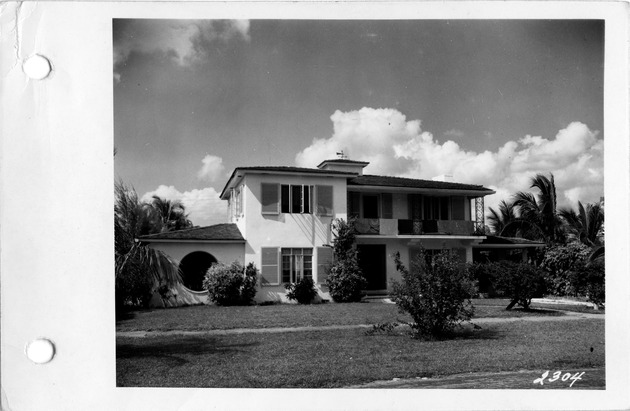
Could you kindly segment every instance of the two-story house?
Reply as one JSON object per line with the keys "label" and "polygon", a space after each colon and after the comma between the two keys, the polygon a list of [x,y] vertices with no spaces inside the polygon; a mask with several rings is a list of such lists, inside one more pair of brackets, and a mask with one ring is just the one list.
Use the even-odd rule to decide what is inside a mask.
{"label": "two-story house", "polygon": [[194,295],[202,299],[201,280],[208,267],[215,261],[228,263],[235,260],[245,263],[254,262],[261,272],[260,288],[256,300],[286,301],[284,285],[305,276],[312,277],[322,298],[328,298],[325,284],[327,268],[332,261],[333,219],[355,219],[359,263],[368,281],[368,294],[386,294],[391,280],[401,279],[391,255],[399,251],[402,261],[408,261],[421,246],[433,253],[447,248],[460,256],[462,262],[472,262],[473,247],[485,239],[483,197],[495,192],[478,185],[371,175],[363,175],[363,169],[370,163],[343,159],[324,160],[317,168],[281,167],[239,167],[234,170],[219,196],[228,203],[229,223],[145,236],[140,239],[167,253],[180,262],[185,286],[194,290],[189,296],[185,288],[187,303],[196,302]]}

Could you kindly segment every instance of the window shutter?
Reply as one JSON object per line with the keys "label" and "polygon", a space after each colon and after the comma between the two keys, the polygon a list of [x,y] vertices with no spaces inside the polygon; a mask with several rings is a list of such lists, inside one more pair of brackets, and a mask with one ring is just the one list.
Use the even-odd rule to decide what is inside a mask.
{"label": "window shutter", "polygon": [[381,217],[384,219],[392,219],[393,217],[393,207],[392,194],[390,193],[382,193],[381,196],[382,206],[382,210]]}
{"label": "window shutter", "polygon": [[348,192],[348,217],[350,218],[354,217],[355,218],[359,218],[360,214],[360,200],[361,196],[359,192]]}
{"label": "window shutter", "polygon": [[452,204],[452,220],[465,220],[465,198],[463,197],[452,197],[451,202],[452,200],[451,206]]}
{"label": "window shutter", "polygon": [[261,285],[269,284],[270,285],[279,284],[279,265],[278,248],[272,247],[262,247],[261,250],[262,257],[261,268]]}
{"label": "window shutter", "polygon": [[328,271],[333,261],[333,249],[329,247],[317,247],[317,260],[318,258],[317,267],[317,284],[324,284],[328,276]]}
{"label": "window shutter", "polygon": [[333,186],[316,186],[317,194],[317,214],[325,216],[333,216]]}
{"label": "window shutter", "polygon": [[261,187],[262,195],[262,214],[279,214],[279,184],[270,184],[262,183]]}

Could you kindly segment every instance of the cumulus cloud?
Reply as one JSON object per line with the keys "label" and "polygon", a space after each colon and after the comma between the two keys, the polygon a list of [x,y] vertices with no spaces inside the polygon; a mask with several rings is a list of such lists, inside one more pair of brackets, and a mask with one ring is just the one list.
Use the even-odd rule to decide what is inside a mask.
{"label": "cumulus cloud", "polygon": [[181,201],[189,215],[189,219],[197,226],[204,226],[227,222],[227,203],[219,198],[219,193],[212,187],[181,192],[173,186],[160,185],[157,189],[146,193],[141,197],[141,201],[150,202],[154,195],[164,199]]}
{"label": "cumulus cloud", "polygon": [[393,109],[363,108],[357,111],[345,112],[337,111],[331,117],[334,132],[330,138],[313,140],[312,144],[296,155],[296,163],[300,166],[312,167],[327,158],[332,158],[337,151],[342,150],[352,159],[371,162],[364,172],[368,174],[393,175],[425,179],[436,179],[451,175],[453,181],[474,184],[480,184],[498,191],[495,195],[486,197],[486,205],[495,207],[503,199],[509,199],[516,191],[528,191],[531,177],[538,173],[554,173],[560,206],[573,206],[579,200],[583,202],[596,202],[603,193],[603,140],[598,138],[598,132],[590,130],[586,124],[573,122],[552,137],[534,136],[529,135],[509,141],[495,151],[476,152],[467,150],[450,140],[441,143],[429,132],[421,130],[421,122],[417,120],[407,120],[403,114]]}
{"label": "cumulus cloud", "polygon": [[[139,19],[135,20],[128,20],[118,23],[114,41],[114,68],[126,61],[131,53],[135,52],[148,54],[157,52],[161,52],[168,56],[181,66],[186,66],[205,57],[204,45],[217,41],[227,42],[235,37],[249,42],[249,20],[158,20]],[[120,79],[120,74],[115,73],[115,78]]]}
{"label": "cumulus cloud", "polygon": [[202,180],[213,182],[217,180],[222,174],[225,169],[222,158],[217,156],[211,155],[206,155],[202,161],[203,165],[197,174],[197,177]]}

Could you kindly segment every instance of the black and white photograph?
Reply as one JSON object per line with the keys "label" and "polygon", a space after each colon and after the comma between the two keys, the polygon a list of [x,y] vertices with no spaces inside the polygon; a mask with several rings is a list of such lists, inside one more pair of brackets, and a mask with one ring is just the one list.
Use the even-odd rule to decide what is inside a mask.
{"label": "black and white photograph", "polygon": [[603,126],[604,22],[600,20],[181,20],[119,19],[113,20],[114,94],[117,385],[134,387],[343,388],[605,389],[605,232]]}
{"label": "black and white photograph", "polygon": [[520,2],[262,1],[94,1],[4,2],[0,7],[0,404],[1,410],[365,410],[614,410],[630,408],[630,328],[630,156],[629,5],[618,1]]}

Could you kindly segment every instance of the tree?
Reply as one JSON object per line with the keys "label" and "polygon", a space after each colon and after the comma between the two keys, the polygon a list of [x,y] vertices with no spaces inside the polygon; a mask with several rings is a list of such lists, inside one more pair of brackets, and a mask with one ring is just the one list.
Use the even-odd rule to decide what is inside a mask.
{"label": "tree", "polygon": [[162,223],[159,215],[151,205],[141,203],[133,187],[127,187],[122,181],[117,181],[115,186],[114,224],[115,246],[116,303],[118,307],[128,304],[135,305],[147,305],[153,291],[161,286],[172,286],[181,281],[180,275],[177,263],[163,252],[153,249],[137,240],[139,236],[160,232],[162,228]]}
{"label": "tree", "polygon": [[517,304],[521,305],[525,310],[529,309],[533,297],[540,296],[544,293],[546,285],[544,275],[541,269],[534,265],[522,262],[518,263],[507,261],[503,261],[495,263],[490,263],[489,269],[492,273],[494,285],[497,291],[510,299],[510,302],[505,310],[510,310]]}
{"label": "tree", "polygon": [[401,273],[402,282],[393,281],[391,298],[397,304],[400,311],[409,313],[414,321],[411,325],[412,330],[416,338],[423,336],[439,337],[450,331],[460,322],[470,320],[474,312],[471,299],[477,292],[476,284],[467,267],[463,267],[459,260],[446,249],[429,259],[423,249],[412,260],[410,271],[402,263],[398,252],[394,257],[397,270]]}
{"label": "tree", "polygon": [[518,208],[519,217],[505,226],[502,231],[502,235],[515,236],[517,232],[521,231],[521,236],[533,240],[541,240],[549,244],[563,242],[565,238],[562,227],[562,221],[559,216],[556,209],[557,204],[556,189],[553,174],[550,174],[550,178],[540,174],[532,178],[530,188],[537,188],[539,192],[537,198],[534,194],[525,192],[518,192],[514,197],[514,206]]}
{"label": "tree", "polygon": [[589,247],[579,242],[572,242],[565,245],[553,245],[546,247],[540,266],[546,273],[547,291],[554,295],[577,295],[580,291],[575,287],[576,281],[576,277],[584,265],[588,263],[591,252]]}
{"label": "tree", "polygon": [[188,219],[188,215],[186,214],[184,205],[178,200],[173,200],[163,199],[158,196],[154,195],[151,205],[159,214],[162,224],[162,231],[173,231],[192,227],[192,222]]}
{"label": "tree", "polygon": [[488,223],[490,228],[494,234],[499,235],[501,234],[505,226],[513,221],[517,220],[517,216],[515,207],[513,203],[509,203],[503,200],[499,204],[497,212],[491,206],[489,209],[490,214],[488,217]]}
{"label": "tree", "polygon": [[565,221],[565,229],[569,237],[590,247],[593,247],[602,245],[602,230],[604,222],[604,211],[600,204],[596,203],[592,204],[587,204],[585,208],[582,203],[578,201],[578,212],[568,208],[561,209],[559,212],[560,217]]}
{"label": "tree", "polygon": [[341,219],[336,219],[332,226],[335,237],[333,245],[334,262],[330,269],[326,282],[332,299],[336,302],[356,302],[361,300],[364,294],[363,290],[367,287],[367,281],[364,277],[358,263],[358,259],[354,226],[352,220],[348,223]]}

